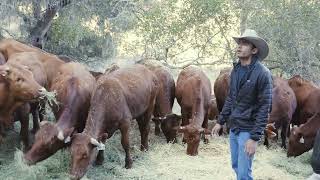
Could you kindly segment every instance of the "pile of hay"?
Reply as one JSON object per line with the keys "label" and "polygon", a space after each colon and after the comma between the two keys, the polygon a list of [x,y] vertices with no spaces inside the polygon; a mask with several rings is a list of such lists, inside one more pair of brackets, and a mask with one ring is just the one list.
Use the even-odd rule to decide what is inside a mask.
{"label": "pile of hay", "polygon": [[[167,144],[164,137],[158,137],[154,135],[154,129],[152,128],[150,134],[150,147],[148,152],[142,152],[139,150],[140,144],[140,135],[137,125],[134,121],[131,133],[131,140],[132,154],[134,161],[133,168],[128,170],[124,169],[124,163],[125,155],[120,142],[120,133],[118,132],[106,142],[105,161],[102,166],[95,167],[91,167],[84,179],[184,179],[213,179],[222,180],[235,178],[230,162],[229,146],[227,137],[219,137],[212,139],[208,145],[201,143],[198,156],[192,157],[185,154],[186,146],[181,144],[181,138],[179,144]],[[16,150],[14,145],[10,145],[13,141],[17,142],[18,138],[17,129],[10,134],[11,138],[0,146],[0,158],[1,162],[0,169],[0,179],[68,179],[68,175],[70,160],[70,156],[68,150],[60,151],[48,159],[34,166],[29,167],[23,163],[21,150]],[[273,148],[269,150],[260,145],[256,155],[253,170],[254,179],[271,179],[276,180],[293,179],[304,179],[312,173],[310,162],[311,152],[306,153],[296,158],[287,158],[285,151],[279,148]]]}

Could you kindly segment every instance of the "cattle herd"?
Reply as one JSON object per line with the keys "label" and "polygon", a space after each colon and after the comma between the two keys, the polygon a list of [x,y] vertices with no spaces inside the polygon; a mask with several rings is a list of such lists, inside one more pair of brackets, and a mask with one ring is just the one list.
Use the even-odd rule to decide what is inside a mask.
{"label": "cattle herd", "polygon": [[[93,164],[99,165],[103,163],[104,157],[105,142],[112,137],[115,131],[120,130],[121,134],[121,143],[125,152],[125,168],[131,168],[133,162],[130,152],[129,134],[131,121],[135,118],[138,124],[141,137],[141,151],[148,150],[148,136],[150,129],[150,119],[155,123],[155,134],[159,135],[162,130],[167,142],[177,142],[177,134],[183,134],[183,142],[187,144],[186,154],[194,156],[198,154],[198,148],[201,140],[208,144],[208,135],[212,134],[208,127],[208,120],[214,120],[222,109],[223,105],[228,93],[231,69],[223,69],[214,83],[214,93],[208,76],[199,68],[191,66],[184,68],[180,73],[176,82],[168,69],[159,65],[146,65],[138,64],[120,68],[116,65],[106,69],[104,73],[90,71],[83,65],[66,56],[57,56],[36,48],[11,39],[0,40],[0,141],[5,136],[7,128],[11,126],[16,121],[20,121],[21,125],[20,135],[23,143],[24,159],[27,164],[31,165],[44,160],[63,148],[70,147],[71,157],[71,163],[70,176],[74,179],[79,179],[84,176],[89,167]],[[320,99],[320,88],[299,76],[294,76],[288,80],[278,77],[273,77],[273,99],[272,108],[265,131],[264,145],[269,146],[269,138],[278,138],[278,130],[281,130],[281,146],[287,150],[287,156],[297,156],[311,149],[313,145],[317,130],[320,129],[320,117],[318,103]],[[52,104],[51,108],[57,122],[46,121],[44,115],[43,108],[46,103],[42,95],[49,91],[55,91],[58,103]],[[31,132],[35,133],[34,143],[29,142],[29,113],[32,113],[33,128]],[[175,98],[181,108],[181,115],[173,114],[172,109]]]}

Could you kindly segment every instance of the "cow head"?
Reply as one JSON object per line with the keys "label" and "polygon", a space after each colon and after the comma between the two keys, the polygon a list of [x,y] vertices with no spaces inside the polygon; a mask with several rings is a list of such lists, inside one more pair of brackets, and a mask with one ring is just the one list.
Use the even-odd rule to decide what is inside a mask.
{"label": "cow head", "polygon": [[302,125],[299,127],[293,127],[290,134],[289,139],[288,149],[287,154],[288,157],[294,156],[294,157],[298,156],[311,149],[313,145],[313,139],[308,138],[304,137],[301,131],[301,127],[304,126]]}
{"label": "cow head", "polygon": [[70,144],[71,138],[72,133],[74,132],[74,128],[68,128],[61,130],[57,125],[47,121],[42,121],[40,124],[40,128],[36,134],[34,143],[32,147],[24,156],[24,158],[29,165],[31,165],[43,160],[47,158],[55,153],[60,149],[64,147],[68,144]]}
{"label": "cow head", "polygon": [[99,150],[104,150],[105,146],[104,143],[109,135],[106,133],[102,134],[98,139],[96,139],[87,134],[83,133],[79,133],[74,135],[73,134],[72,140],[71,151],[71,155],[72,161],[70,174],[72,179],[79,179],[84,176],[90,166],[96,158]]}
{"label": "cow head", "polygon": [[157,125],[157,123],[161,123],[161,129],[165,136],[168,143],[171,142],[176,142],[177,130],[180,125],[181,121],[181,116],[173,113],[171,114],[169,114],[164,117],[155,117],[152,119]]}
{"label": "cow head", "polygon": [[183,133],[183,137],[186,141],[187,145],[187,154],[193,156],[197,155],[198,153],[198,148],[202,134],[211,134],[211,131],[208,130],[203,128],[200,128],[192,124],[191,124],[184,126],[180,126],[178,129],[178,133]]}
{"label": "cow head", "polygon": [[275,133],[277,130],[275,127],[275,123],[270,123],[268,124],[267,125],[265,129],[265,133],[267,137],[267,138],[272,139],[273,139],[278,135]]}
{"label": "cow head", "polygon": [[33,76],[33,74],[28,67],[22,65],[10,63],[11,64],[0,65],[0,72],[1,80],[7,84],[10,92],[11,96],[15,98],[16,101],[24,102],[27,101],[31,101],[36,99],[40,97],[46,90],[36,82]]}

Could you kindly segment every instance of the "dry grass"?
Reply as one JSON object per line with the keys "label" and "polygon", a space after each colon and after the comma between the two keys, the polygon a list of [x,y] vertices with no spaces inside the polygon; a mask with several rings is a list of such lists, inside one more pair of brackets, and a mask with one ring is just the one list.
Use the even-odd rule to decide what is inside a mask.
{"label": "dry grass", "polygon": [[[139,147],[140,139],[138,129],[134,121],[131,135],[132,155],[134,159],[133,169],[127,170],[124,167],[124,152],[120,143],[120,133],[118,132],[106,142],[105,161],[102,166],[95,167],[91,167],[84,179],[168,179],[218,179],[216,180],[234,179],[235,177],[231,167],[228,141],[227,137],[219,137],[212,139],[208,145],[201,143],[198,156],[192,157],[185,154],[186,147],[180,143],[176,144],[166,144],[164,137],[156,137],[152,131],[150,135],[150,148],[148,152],[140,152]],[[34,166],[29,167],[22,162],[22,152],[14,148],[18,145],[11,142],[18,142],[16,131],[11,131],[7,138],[6,142],[0,146],[0,158],[1,162],[0,171],[0,179],[27,179],[68,179],[68,173],[70,160],[70,156],[68,150],[60,151],[50,158]],[[311,152],[306,153],[297,158],[287,158],[285,153],[282,149],[274,147],[269,150],[260,145],[254,161],[254,165],[253,170],[255,179],[291,180],[298,179],[304,179],[312,173],[310,162]]]}

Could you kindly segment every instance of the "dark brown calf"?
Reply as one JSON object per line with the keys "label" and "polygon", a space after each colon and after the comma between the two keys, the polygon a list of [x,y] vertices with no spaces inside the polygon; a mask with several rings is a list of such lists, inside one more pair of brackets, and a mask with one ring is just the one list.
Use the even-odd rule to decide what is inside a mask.
{"label": "dark brown calf", "polygon": [[130,155],[129,134],[131,120],[136,119],[138,123],[141,136],[141,150],[148,150],[148,136],[150,128],[149,122],[154,109],[154,105],[158,88],[158,81],[154,74],[144,66],[138,65],[121,69],[105,75],[100,78],[91,100],[91,105],[84,132],[73,135],[71,149],[72,160],[71,169],[71,174],[74,179],[79,179],[84,175],[94,160],[97,164],[101,164],[104,158],[103,157],[104,143],[106,139],[111,137],[116,130],[120,129],[121,135],[121,143],[126,153],[125,164],[126,168],[132,168],[132,160]]}
{"label": "dark brown calf", "polygon": [[53,110],[58,123],[53,123],[45,121],[41,122],[41,128],[36,134],[34,143],[30,151],[27,152],[24,157],[28,164],[34,164],[47,158],[68,145],[71,140],[70,137],[73,131],[82,132],[83,128],[84,128],[90,104],[91,95],[96,84],[96,82],[94,78],[84,66],[78,63],[71,62],[62,65],[58,71],[57,76],[54,80],[50,90],[56,92],[59,104],[54,106]]}

